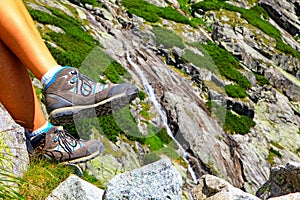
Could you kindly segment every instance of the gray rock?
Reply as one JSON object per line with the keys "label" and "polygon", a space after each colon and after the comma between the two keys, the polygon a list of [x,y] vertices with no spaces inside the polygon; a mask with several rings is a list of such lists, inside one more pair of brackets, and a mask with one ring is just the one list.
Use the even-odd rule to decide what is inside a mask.
{"label": "gray rock", "polygon": [[300,194],[298,191],[297,193],[293,193],[286,195],[285,195],[278,197],[273,198],[269,198],[269,200],[296,200],[300,199]]}
{"label": "gray rock", "polygon": [[104,199],[108,200],[127,199],[133,199],[137,200],[152,199],[160,200],[171,199],[181,199],[182,192],[181,189],[182,185],[182,181],[181,177],[179,173],[172,165],[171,161],[168,159],[164,159],[135,170],[115,176],[110,182],[105,191]]}
{"label": "gray rock", "polygon": [[104,191],[90,183],[87,182],[74,175],[70,175],[66,180],[59,185],[51,193],[46,199],[47,200],[97,200],[101,200],[103,195]]}
{"label": "gray rock", "polygon": [[289,163],[284,166],[282,165],[275,167],[272,168],[270,173],[269,180],[257,191],[256,196],[257,196],[261,199],[268,199],[272,197],[277,197],[291,193],[293,193],[300,192],[300,163]]}
{"label": "gray rock", "polygon": [[210,175],[205,175],[200,178],[199,183],[196,187],[192,189],[191,194],[194,199],[205,200],[214,200],[218,199],[227,200],[259,200],[259,198],[258,198],[253,195],[246,193],[239,189],[234,187],[223,179]]}
{"label": "gray rock", "polygon": [[299,1],[293,0],[260,0],[259,3],[263,8],[267,11],[271,18],[273,18],[276,22],[278,24],[292,35],[295,36],[293,35],[299,34],[300,30],[300,23],[298,18],[299,14],[298,12],[297,14],[299,7]]}
{"label": "gray rock", "polygon": [[26,145],[24,133],[24,129],[15,122],[10,115],[3,106],[4,105],[0,104],[0,143],[1,149],[0,154],[1,159],[5,157],[5,161],[1,162],[1,167],[0,171],[4,173],[8,172],[4,169],[10,169],[9,173],[11,173],[17,177],[21,177],[27,169],[29,162],[29,158]]}

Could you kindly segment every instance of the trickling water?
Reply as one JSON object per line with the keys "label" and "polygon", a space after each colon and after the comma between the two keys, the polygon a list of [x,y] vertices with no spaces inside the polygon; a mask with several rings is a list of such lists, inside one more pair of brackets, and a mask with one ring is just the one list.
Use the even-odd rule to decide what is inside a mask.
{"label": "trickling water", "polygon": [[128,52],[126,52],[126,57],[128,61],[134,68],[137,73],[141,79],[142,83],[143,83],[144,87],[149,99],[152,103],[156,109],[159,113],[159,114],[162,119],[163,125],[166,127],[167,133],[176,143],[179,148],[179,152],[185,161],[189,164],[188,169],[193,179],[194,183],[197,183],[197,180],[196,175],[187,159],[189,155],[184,149],[180,143],[175,139],[171,130],[168,125],[167,121],[167,117],[166,114],[161,107],[160,103],[157,101],[155,93],[153,88],[148,82],[145,76],[144,75],[143,71],[139,68],[137,64],[133,62]]}

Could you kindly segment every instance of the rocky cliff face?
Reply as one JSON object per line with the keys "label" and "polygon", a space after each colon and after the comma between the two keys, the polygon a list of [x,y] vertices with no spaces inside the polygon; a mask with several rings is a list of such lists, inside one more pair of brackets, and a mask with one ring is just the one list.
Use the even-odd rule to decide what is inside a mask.
{"label": "rocky cliff face", "polygon": [[[264,0],[256,1],[227,1],[223,9],[209,9],[205,7],[194,6],[198,1],[191,1],[188,7],[191,12],[186,11],[180,1],[147,1],[159,8],[169,7],[194,20],[203,20],[205,24],[198,27],[176,22],[167,18],[151,23],[127,10],[122,2],[113,0],[101,1],[98,6],[84,5],[76,1],[59,0],[55,1],[37,0],[27,2],[28,7],[50,13],[52,8],[56,8],[66,15],[76,18],[84,24],[83,28],[99,42],[101,50],[121,64],[132,77],[126,81],[131,81],[147,94],[145,99],[139,99],[132,104],[131,110],[141,133],[147,134],[149,124],[169,129],[177,143],[179,156],[185,157],[186,164],[178,166],[184,177],[186,190],[194,186],[196,180],[205,174],[212,174],[224,179],[236,187],[253,194],[268,179],[271,166],[291,162],[300,162],[299,151],[300,144],[299,135],[300,118],[299,49],[300,45],[298,41],[299,27],[299,0],[273,1]],[[113,143],[104,138],[108,150],[104,155],[87,164],[87,168],[98,178],[111,179],[117,173],[127,171],[142,166],[139,157],[150,150],[137,143],[133,144],[119,138],[119,142]],[[226,85],[239,84],[238,80],[230,77],[221,71],[229,65],[224,58],[224,62],[217,62],[212,52],[196,47],[199,44],[210,47],[211,43],[230,54],[238,63],[237,71],[250,82],[250,86],[246,87],[246,96],[238,98],[226,92]],[[247,133],[239,134],[239,131],[230,131],[228,123],[240,123],[219,113],[229,112],[236,116],[246,116],[256,122]],[[262,21],[254,23],[247,17],[245,9],[252,8],[258,4],[266,11],[257,17],[267,24],[261,25]],[[60,28],[36,22],[43,32],[51,31],[59,32]],[[145,104],[151,105],[148,111],[151,117],[145,118],[139,114]],[[80,67],[84,68],[88,62],[99,55],[91,52]],[[175,34],[181,38],[176,40],[176,45],[167,46],[166,42]],[[51,40],[47,40],[49,46],[62,48]],[[213,101],[223,106],[208,106],[207,102]],[[159,41],[159,31],[163,31],[164,41]],[[276,31],[270,33],[264,26]],[[155,101],[151,95],[153,91],[155,95]],[[268,83],[260,83],[266,79]],[[226,54],[222,52],[219,57]]]}

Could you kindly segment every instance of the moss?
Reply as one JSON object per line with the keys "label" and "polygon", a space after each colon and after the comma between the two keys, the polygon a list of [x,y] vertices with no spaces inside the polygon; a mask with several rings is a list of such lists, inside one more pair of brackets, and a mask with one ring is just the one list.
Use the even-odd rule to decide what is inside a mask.
{"label": "moss", "polygon": [[267,160],[271,166],[272,165],[274,164],[275,157],[282,158],[282,154],[277,150],[275,150],[275,149],[271,147],[269,150],[269,153],[267,157]]}
{"label": "moss", "polygon": [[[187,49],[184,52],[183,56],[182,54],[182,59],[183,59],[187,62],[192,63],[196,66],[200,68],[204,68],[209,70],[213,72],[217,72],[217,68],[214,63],[210,57],[210,56],[196,54],[194,51]],[[205,51],[204,50],[203,47],[201,52]]]}
{"label": "moss", "polygon": [[243,98],[247,97],[247,94],[245,89],[237,85],[230,84],[225,86],[225,90],[228,95],[229,96],[235,98]]}
{"label": "moss", "polygon": [[269,85],[270,84],[268,79],[263,76],[264,75],[258,75],[260,74],[253,73],[256,79],[258,85],[262,86],[267,85]]}
{"label": "moss", "polygon": [[138,98],[142,101],[144,101],[147,95],[147,94],[142,91],[139,91],[138,94]]}
{"label": "moss", "polygon": [[249,132],[251,127],[253,127],[257,124],[252,119],[246,116],[245,116],[234,114],[230,111],[226,111],[226,116],[224,126],[224,130],[225,130],[233,134],[245,134]]}
{"label": "moss", "polygon": [[[96,0],[77,0],[84,5],[85,4],[89,4],[95,6],[99,5],[98,4],[98,1]],[[76,2],[74,0],[70,0],[71,2],[73,1]]]}
{"label": "moss", "polygon": [[275,147],[281,150],[285,148],[284,147],[278,143],[273,141],[271,141],[270,144],[271,144]]}
{"label": "moss", "polygon": [[171,7],[159,7],[149,3],[143,0],[122,0],[121,2],[128,10],[128,12],[136,15],[141,17],[150,22],[157,22],[160,20],[160,16],[162,18],[171,20],[179,23],[190,24],[190,21],[184,16],[178,12],[178,11]]}
{"label": "moss", "polygon": [[240,87],[246,89],[250,87],[251,85],[250,81],[243,75],[237,70],[241,68],[238,61],[230,54],[230,53],[214,44],[212,42],[208,42],[208,44],[204,44],[201,46],[205,49],[212,59],[217,67],[220,74],[228,79],[233,81],[237,83]]}
{"label": "moss", "polygon": [[184,48],[184,44],[182,38],[176,34],[172,31],[165,28],[160,27],[156,26],[153,26],[153,33],[155,34],[155,38],[153,38],[157,46],[161,45],[161,44],[166,48],[172,48],[176,46],[183,49]]}

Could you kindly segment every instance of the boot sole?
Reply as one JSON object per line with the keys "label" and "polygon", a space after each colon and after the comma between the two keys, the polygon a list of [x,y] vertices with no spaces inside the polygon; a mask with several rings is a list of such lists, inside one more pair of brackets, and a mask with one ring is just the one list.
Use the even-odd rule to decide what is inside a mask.
{"label": "boot sole", "polygon": [[61,162],[61,164],[66,165],[73,164],[84,163],[93,159],[101,154],[104,150],[104,145],[101,145],[101,146],[97,152],[94,152],[94,153],[84,157],[82,157],[75,159],[67,161]]}
{"label": "boot sole", "polygon": [[56,109],[52,111],[49,115],[50,122],[54,125],[63,125],[61,126],[73,124],[79,119],[83,117],[89,118],[94,117],[98,117],[108,115],[119,110],[127,105],[133,100],[136,98],[138,93],[136,92],[137,93],[129,94],[123,93],[104,100],[95,104],[90,105],[86,105],[67,107]]}

